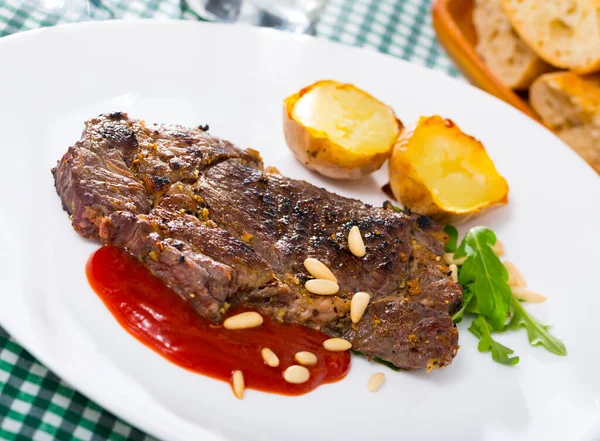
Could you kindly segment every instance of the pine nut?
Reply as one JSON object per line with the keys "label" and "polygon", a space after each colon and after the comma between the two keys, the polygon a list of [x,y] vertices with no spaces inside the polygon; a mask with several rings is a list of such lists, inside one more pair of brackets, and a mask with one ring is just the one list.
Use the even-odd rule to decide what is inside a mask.
{"label": "pine nut", "polygon": [[515,286],[511,288],[513,295],[516,299],[528,302],[535,303],[540,303],[546,301],[546,296],[536,292],[524,287],[519,287]]}
{"label": "pine nut", "polygon": [[350,230],[348,237],[348,245],[350,250],[352,254],[358,257],[363,257],[366,253],[365,245],[360,232],[358,226],[353,226]]}
{"label": "pine nut", "polygon": [[264,363],[271,367],[278,367],[280,362],[279,359],[275,353],[269,348],[265,347],[266,348],[262,348],[261,353]]}
{"label": "pine nut", "polygon": [[258,313],[253,311],[244,312],[228,318],[224,321],[223,325],[226,329],[231,330],[235,330],[252,328],[260,326],[263,322],[263,318]]}
{"label": "pine nut", "polygon": [[466,259],[466,256],[456,259],[454,257],[454,253],[445,253],[443,257],[443,262],[447,265],[449,265],[453,263],[457,265],[462,265]]}
{"label": "pine nut", "polygon": [[358,292],[353,295],[351,302],[351,310],[350,315],[353,323],[358,323],[362,317],[370,301],[370,295],[365,292]]}
{"label": "pine nut", "polygon": [[377,372],[372,375],[369,379],[367,386],[368,391],[371,392],[375,392],[380,388],[383,383],[385,378],[385,374],[381,372]]}
{"label": "pine nut", "polygon": [[316,365],[318,360],[317,359],[316,355],[311,352],[306,351],[302,351],[295,354],[295,359],[300,365],[307,366],[312,366]]}
{"label": "pine nut", "polygon": [[526,280],[522,274],[514,264],[510,261],[504,261],[503,263],[508,273],[509,277],[507,284],[512,287],[526,287]]}
{"label": "pine nut", "polygon": [[319,279],[323,279],[332,281],[338,283],[336,278],[326,265],[317,259],[313,258],[308,258],[304,260],[304,265],[306,269],[314,278]]}
{"label": "pine nut", "polygon": [[465,262],[467,257],[465,256],[464,256],[460,258],[453,258],[453,263],[457,265],[461,265]]}
{"label": "pine nut", "polygon": [[243,398],[245,390],[245,385],[243,373],[239,370],[235,370],[232,375],[233,392],[236,397],[241,400]]}
{"label": "pine nut", "polygon": [[497,255],[495,256],[501,257],[503,256],[505,252],[505,248],[502,242],[498,240],[497,240],[495,244],[491,247],[494,252]]}
{"label": "pine nut", "polygon": [[310,279],[305,284],[305,288],[310,292],[314,294],[323,295],[329,295],[336,294],[339,290],[339,285],[335,282],[329,280],[321,279]]}
{"label": "pine nut", "polygon": [[297,365],[292,365],[285,370],[283,375],[285,380],[286,381],[293,384],[300,384],[306,382],[310,377],[310,373],[307,368]]}
{"label": "pine nut", "polygon": [[451,277],[454,282],[458,282],[458,269],[456,264],[453,263],[449,265],[449,269],[451,272]]}
{"label": "pine nut", "polygon": [[337,352],[349,350],[353,346],[350,342],[344,339],[340,338],[331,338],[323,341],[323,347],[327,350]]}

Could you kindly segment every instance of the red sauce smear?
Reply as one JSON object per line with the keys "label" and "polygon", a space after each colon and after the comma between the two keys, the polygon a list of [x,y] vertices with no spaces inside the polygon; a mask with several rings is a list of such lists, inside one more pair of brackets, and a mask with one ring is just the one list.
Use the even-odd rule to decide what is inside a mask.
{"label": "red sauce smear", "polygon": [[[242,370],[247,388],[287,395],[300,395],[308,392],[323,384],[337,381],[345,377],[350,367],[350,352],[328,352],[321,345],[328,337],[321,332],[296,324],[284,324],[265,316],[263,324],[258,328],[239,330],[227,330],[204,319],[198,315],[194,308],[154,276],[130,255],[113,247],[103,247],[91,255],[86,266],[87,277],[91,286],[121,325],[137,339],[173,363],[189,370],[221,380],[230,382],[233,370]],[[310,380],[301,384],[290,384],[283,379],[283,371],[295,363],[294,354],[301,351],[308,351],[317,355],[318,363],[310,368]],[[262,347],[269,347],[279,358],[281,364],[277,367],[270,367],[264,363],[261,354]],[[237,309],[230,312],[228,316],[245,311]]]}

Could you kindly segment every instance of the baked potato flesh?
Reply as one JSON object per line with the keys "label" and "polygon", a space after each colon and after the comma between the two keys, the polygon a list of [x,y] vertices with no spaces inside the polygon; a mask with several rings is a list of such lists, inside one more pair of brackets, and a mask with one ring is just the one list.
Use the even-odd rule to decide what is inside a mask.
{"label": "baked potato flesh", "polygon": [[329,177],[340,179],[357,179],[379,168],[389,156],[402,125],[395,115],[392,109],[353,85],[343,84],[333,81],[320,81],[285,99],[284,106],[284,131],[287,143],[298,159],[309,168]]}
{"label": "baked potato flesh", "polygon": [[471,136],[465,134],[454,123],[439,116],[421,118],[417,124],[401,133],[395,145],[389,165],[390,175],[390,185],[395,197],[413,211],[431,216],[441,221],[466,219],[486,207],[507,202],[508,186],[505,180],[498,172],[482,144]]}
{"label": "baked potato flesh", "polygon": [[297,101],[293,111],[293,118],[306,127],[313,129],[315,134],[327,137],[333,142],[353,153],[357,152],[363,154],[377,153],[389,151],[398,134],[398,126],[393,111],[388,107],[383,105],[364,92],[350,85],[339,85],[331,83],[326,83],[312,89],[305,94]]}

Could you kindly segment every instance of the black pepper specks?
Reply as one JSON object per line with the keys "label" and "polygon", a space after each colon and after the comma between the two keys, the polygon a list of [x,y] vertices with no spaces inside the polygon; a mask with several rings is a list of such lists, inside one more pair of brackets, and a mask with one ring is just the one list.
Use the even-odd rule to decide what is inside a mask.
{"label": "black pepper specks", "polygon": [[173,157],[169,162],[170,167],[174,170],[178,170],[182,167],[183,163],[182,160],[176,157]]}
{"label": "black pepper specks", "polygon": [[424,230],[427,229],[432,226],[433,222],[431,218],[426,216],[420,215],[417,219],[417,223],[420,228]]}
{"label": "black pepper specks", "polygon": [[115,112],[110,113],[106,116],[110,119],[115,120],[120,120],[123,116],[123,112],[119,111],[117,111]]}
{"label": "black pepper specks", "polygon": [[170,184],[170,179],[165,176],[161,176],[159,177],[155,177],[152,179],[152,183],[155,191],[159,191],[165,187],[166,186]]}
{"label": "black pepper specks", "polygon": [[99,134],[106,140],[111,148],[130,150],[139,145],[136,137],[133,131],[126,126],[118,123],[106,121],[99,130]]}

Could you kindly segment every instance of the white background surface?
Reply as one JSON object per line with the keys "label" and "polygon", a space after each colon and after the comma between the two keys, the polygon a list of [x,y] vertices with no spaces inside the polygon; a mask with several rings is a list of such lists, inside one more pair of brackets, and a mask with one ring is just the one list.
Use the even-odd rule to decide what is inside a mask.
{"label": "white background surface", "polygon": [[[447,440],[451,441],[550,440],[598,441],[600,437],[600,343],[598,274],[600,270],[600,180],[591,168],[549,132],[505,104],[465,84],[382,55],[318,40],[241,27],[177,22],[108,22],[44,29],[0,40],[0,145],[3,155],[4,204],[0,212],[0,323],[34,355],[87,396],[146,431],[166,440],[219,439],[244,440]],[[122,110],[136,118],[189,125],[210,124],[212,134],[261,151],[267,165],[275,165],[287,176],[304,179],[339,193],[379,204],[386,198],[378,188],[387,180],[383,170],[358,182],[343,184],[312,175],[295,161],[285,145],[281,125],[282,99],[311,82],[327,78],[354,83],[393,107],[405,126],[421,115],[439,114],[454,119],[463,130],[481,139],[510,186],[510,204],[475,221],[494,229],[532,288],[550,297],[545,304],[527,307],[544,322],[553,324],[553,330],[565,343],[570,355],[561,358],[528,345],[524,331],[502,335],[499,340],[516,351],[522,361],[514,368],[494,364],[489,354],[480,354],[465,322],[460,325],[460,351],[451,367],[426,374],[391,371],[354,357],[352,370],[347,379],[295,398],[248,391],[243,401],[235,400],[228,384],[199,376],[174,366],[132,338],[116,322],[87,284],[83,265],[97,244],[78,238],[54,191],[50,168],[79,137],[84,121],[99,113]],[[385,370],[386,382],[376,395],[365,391],[370,373]]]}

